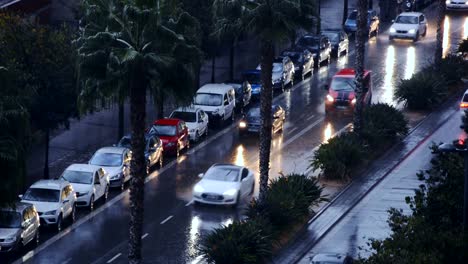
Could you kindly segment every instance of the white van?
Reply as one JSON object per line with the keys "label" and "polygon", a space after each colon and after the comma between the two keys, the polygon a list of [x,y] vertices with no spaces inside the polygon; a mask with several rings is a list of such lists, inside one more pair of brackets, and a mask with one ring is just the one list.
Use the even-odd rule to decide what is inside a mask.
{"label": "white van", "polygon": [[235,97],[235,91],[232,85],[224,84],[205,84],[198,90],[195,96],[194,101],[194,106],[201,109],[208,114],[209,118],[209,122],[213,124],[221,124],[225,121],[230,119],[234,121]]}

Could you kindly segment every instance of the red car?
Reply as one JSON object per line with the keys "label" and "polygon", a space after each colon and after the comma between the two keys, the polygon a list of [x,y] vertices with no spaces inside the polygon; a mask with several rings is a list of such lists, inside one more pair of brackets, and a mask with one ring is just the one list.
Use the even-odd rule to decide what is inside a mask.
{"label": "red car", "polygon": [[[326,96],[325,105],[325,113],[328,114],[332,112],[353,112],[356,103],[355,86],[354,79],[355,81],[355,69],[341,69],[332,79],[329,85],[325,85],[325,88],[328,92]],[[366,70],[364,72],[364,94],[363,101],[364,107],[371,104],[372,96],[372,87],[371,72]]]}
{"label": "red car", "polygon": [[185,148],[188,149],[190,146],[189,135],[187,126],[183,120],[177,119],[166,118],[164,119],[160,119],[155,121],[149,132],[150,134],[154,133],[160,138],[163,144],[163,152],[166,154],[170,154],[174,155],[179,156],[180,151]]}

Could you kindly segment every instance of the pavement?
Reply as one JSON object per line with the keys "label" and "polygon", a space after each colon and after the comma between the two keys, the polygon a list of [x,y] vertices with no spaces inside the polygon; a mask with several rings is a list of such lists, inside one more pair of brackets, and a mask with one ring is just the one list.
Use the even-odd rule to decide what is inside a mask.
{"label": "pavement", "polygon": [[[210,206],[194,207],[191,201],[191,190],[198,179],[196,175],[216,162],[228,162],[245,166],[254,171],[258,170],[258,141],[255,137],[239,139],[235,123],[216,130],[210,130],[210,136],[176,159],[169,159],[163,168],[152,173],[147,179],[145,186],[145,210],[143,248],[144,263],[200,263],[196,248],[200,239],[214,228],[242,218],[246,203],[236,209]],[[314,148],[348,126],[352,119],[344,117],[325,120],[324,109],[325,91],[320,87],[340,69],[354,66],[354,45],[351,45],[350,53],[315,71],[311,77],[298,83],[288,91],[275,97],[275,102],[283,106],[288,117],[283,134],[276,134],[273,139],[271,161],[271,178],[277,177],[279,173],[304,172],[308,166],[308,159],[313,153]],[[17,263],[126,263],[128,228],[129,217],[128,213],[129,193],[113,190],[107,203],[98,205],[95,211],[91,213],[79,209],[77,221],[58,234],[48,229],[43,229],[41,246],[35,248],[28,248],[6,262],[19,258]],[[377,38],[372,38],[367,45],[367,67],[373,71],[372,76],[374,83],[374,102],[385,102],[395,104],[392,96],[394,87],[400,79],[410,75],[428,63],[435,40],[434,13],[427,13],[430,24],[428,36],[417,43],[397,42],[390,45],[384,32]],[[52,161],[53,174],[58,175],[63,167],[73,162],[85,162],[98,147],[111,144],[116,141],[116,109],[100,112],[72,124],[71,130],[58,134],[52,141],[54,161]],[[446,43],[456,43],[468,27],[464,17],[452,16],[449,20],[450,30],[447,34]],[[251,48],[247,45],[236,54],[248,53]],[[420,119],[425,117],[427,113],[412,113]],[[252,65],[245,63],[237,68],[256,66],[256,60]],[[333,15],[322,11],[324,18]],[[150,108],[149,115],[154,115],[154,108]],[[258,195],[258,184],[253,195]],[[334,12],[339,7],[327,9]],[[447,51],[452,45],[446,44]],[[327,187],[329,192],[335,192]]]}

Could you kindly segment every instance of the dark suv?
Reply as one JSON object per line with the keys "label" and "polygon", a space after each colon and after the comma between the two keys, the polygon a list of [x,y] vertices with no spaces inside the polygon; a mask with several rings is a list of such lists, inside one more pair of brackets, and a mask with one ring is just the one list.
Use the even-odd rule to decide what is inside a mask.
{"label": "dark suv", "polygon": [[325,61],[329,65],[331,58],[331,52],[332,50],[330,41],[327,36],[319,35],[304,35],[297,41],[296,46],[303,49],[307,49],[313,54],[314,58],[315,66],[319,67],[321,63]]}
{"label": "dark suv", "polygon": [[[161,139],[155,134],[148,133],[145,135],[146,141],[145,152],[145,156],[147,164],[147,172],[149,172],[154,165],[158,164],[160,168],[163,166],[163,148]],[[117,145],[119,147],[125,147],[131,149],[131,134],[125,136],[121,139]]]}

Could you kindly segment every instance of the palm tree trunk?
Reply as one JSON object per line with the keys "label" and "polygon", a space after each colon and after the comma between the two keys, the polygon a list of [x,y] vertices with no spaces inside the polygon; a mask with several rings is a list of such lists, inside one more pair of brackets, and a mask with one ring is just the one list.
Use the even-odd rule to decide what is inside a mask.
{"label": "palm tree trunk", "polygon": [[354,131],[360,136],[362,126],[363,94],[364,78],[365,44],[367,32],[366,25],[367,27],[367,14],[368,0],[358,0],[357,5],[358,14],[357,17],[357,22],[356,39],[355,37],[356,45],[355,78],[355,84],[356,102],[354,110]]}
{"label": "palm tree trunk", "polygon": [[163,89],[158,89],[157,102],[157,118],[159,119],[163,119],[164,117],[164,96],[162,90]]}
{"label": "palm tree trunk", "polygon": [[145,135],[146,101],[146,88],[147,86],[141,73],[143,73],[141,62],[135,62],[130,77],[130,97],[132,138],[131,145],[132,150],[131,173],[132,177],[130,183],[130,216],[129,239],[128,256],[130,264],[140,264],[142,259],[141,252],[142,242],[141,240],[143,224],[144,206],[144,180],[146,176],[146,171],[144,151],[145,147]]}
{"label": "palm tree trunk", "polygon": [[373,9],[373,0],[369,0],[368,9]]}
{"label": "palm tree trunk", "polygon": [[444,24],[446,4],[445,0],[438,0],[437,13],[437,23],[436,44],[434,62],[436,67],[440,67],[441,61],[442,63],[443,50],[443,46]]}
{"label": "palm tree trunk", "polygon": [[235,41],[233,41],[231,42],[230,53],[230,59],[229,63],[230,67],[229,72],[229,80],[232,81],[234,80],[234,64],[235,46],[236,45]]}
{"label": "palm tree trunk", "polygon": [[342,25],[344,25],[348,16],[348,6],[349,8],[348,0],[344,0],[343,15],[342,21]]}
{"label": "palm tree trunk", "polygon": [[49,128],[46,128],[45,133],[45,154],[44,167],[43,176],[45,179],[49,179],[49,154],[50,136],[50,132]]}
{"label": "palm tree trunk", "polygon": [[211,71],[211,83],[215,83],[215,67],[216,57],[214,54],[212,58]]}
{"label": "palm tree trunk", "polygon": [[271,110],[272,104],[272,74],[274,51],[273,43],[269,41],[262,41],[261,46],[261,69],[262,87],[260,97],[261,124],[260,135],[259,163],[260,177],[260,190],[259,199],[263,201],[268,187],[270,163],[270,155],[272,131],[272,114]]}
{"label": "palm tree trunk", "polygon": [[119,101],[118,104],[118,136],[117,141],[121,139],[123,137],[124,131],[124,119],[125,109],[125,105],[123,101]]}
{"label": "palm tree trunk", "polygon": [[316,34],[320,34],[321,30],[321,0],[317,0],[318,2],[318,6],[317,10],[318,12],[317,21],[316,30]]}

